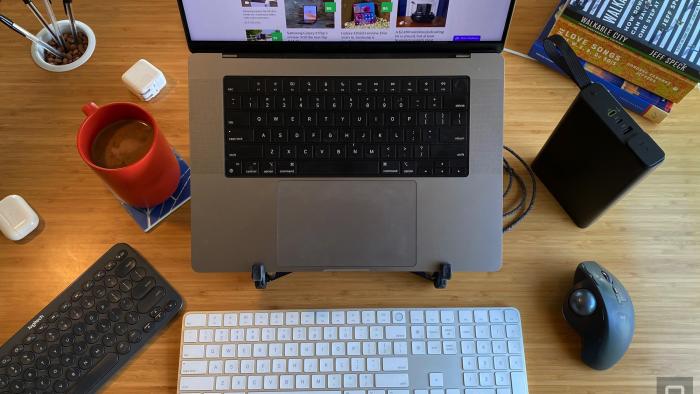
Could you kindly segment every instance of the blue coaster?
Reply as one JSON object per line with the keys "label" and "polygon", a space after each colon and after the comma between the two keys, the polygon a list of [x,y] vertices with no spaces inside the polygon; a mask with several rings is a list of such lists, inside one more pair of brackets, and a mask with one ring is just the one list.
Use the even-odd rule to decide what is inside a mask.
{"label": "blue coaster", "polygon": [[190,168],[186,161],[176,152],[173,150],[178,161],[181,173],[179,183],[174,193],[160,205],[150,208],[137,208],[120,201],[120,203],[144,232],[148,232],[163,220],[185,203],[190,200],[191,196],[190,183]]}

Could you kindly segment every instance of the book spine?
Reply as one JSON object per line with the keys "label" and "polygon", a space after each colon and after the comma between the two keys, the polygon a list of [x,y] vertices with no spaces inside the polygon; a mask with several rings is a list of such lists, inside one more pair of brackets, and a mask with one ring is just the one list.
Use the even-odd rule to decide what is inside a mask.
{"label": "book spine", "polygon": [[[660,48],[654,48],[648,41],[625,32],[623,28],[618,28],[614,23],[606,23],[603,19],[585,12],[570,4],[564,8],[563,13],[564,16],[609,40],[613,41],[622,47],[639,55],[652,62],[681,75],[697,83],[700,81],[700,66],[686,60],[678,54],[674,55],[667,51]],[[629,23],[635,25],[642,22],[634,22],[630,20]],[[698,19],[697,10],[692,18]],[[691,35],[690,29],[685,36]],[[697,25],[695,29],[700,29]],[[693,23],[687,23],[692,26]]]}
{"label": "book spine", "polygon": [[[652,96],[656,98],[649,99],[649,95],[641,95],[635,94],[634,86],[625,88],[625,82],[618,78],[610,74],[603,70],[597,69],[601,72],[592,72],[590,67],[586,62],[581,60],[581,62],[590,78],[592,82],[598,83],[604,86],[626,109],[639,114],[652,122],[659,123],[669,115],[672,104],[656,96]],[[559,73],[564,74],[546,54],[542,43],[539,39],[532,46],[529,52],[529,56]]]}
{"label": "book spine", "polygon": [[615,43],[602,37],[582,26],[564,17],[558,17],[550,33],[563,36],[579,57],[612,73],[630,82],[648,90],[675,103],[679,102],[691,91],[695,88],[696,83],[651,62],[626,50]]}

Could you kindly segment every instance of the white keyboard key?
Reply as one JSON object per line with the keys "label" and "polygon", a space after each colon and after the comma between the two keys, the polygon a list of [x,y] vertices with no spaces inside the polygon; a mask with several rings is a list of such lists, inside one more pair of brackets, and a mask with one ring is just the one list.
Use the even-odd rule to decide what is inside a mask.
{"label": "white keyboard key", "polygon": [[476,345],[474,341],[462,341],[461,344],[461,348],[462,354],[475,354],[476,352]]}
{"label": "white keyboard key", "polygon": [[391,312],[389,311],[383,310],[377,312],[377,322],[381,324],[387,324],[391,323]]}
{"label": "white keyboard key", "polygon": [[247,377],[243,376],[234,376],[232,379],[231,385],[231,389],[238,390],[242,390],[246,388]]}
{"label": "white keyboard key", "polygon": [[374,311],[362,311],[361,314],[362,324],[374,324],[376,321],[376,315]]}
{"label": "white keyboard key", "polygon": [[305,342],[306,343],[301,343],[300,348],[300,355],[303,357],[310,357],[315,355],[315,346],[313,343]]}
{"label": "white keyboard key", "polygon": [[216,384],[215,389],[218,390],[226,390],[230,389],[231,382],[231,378],[226,376],[218,376],[216,379]]}
{"label": "white keyboard key", "polygon": [[348,311],[347,314],[347,324],[352,325],[356,325],[361,323],[361,319],[360,312],[358,311]]}
{"label": "white keyboard key", "polygon": [[421,341],[413,341],[412,344],[412,354],[417,355],[422,355],[426,354],[426,343]]}
{"label": "white keyboard key", "polygon": [[191,361],[183,360],[181,368],[181,374],[185,375],[198,374],[205,374],[207,370],[207,361]]}
{"label": "white keyboard key", "polygon": [[206,358],[220,358],[221,352],[221,346],[219,345],[207,345],[205,350]]}
{"label": "white keyboard key", "polygon": [[378,354],[381,355],[391,355],[393,351],[393,347],[391,342],[387,342],[383,341],[378,343]]}
{"label": "white keyboard key", "polygon": [[456,338],[455,326],[442,326],[441,328],[442,334],[442,338],[447,339],[452,339]]}
{"label": "white keyboard key", "polygon": [[315,313],[313,312],[302,312],[301,315],[301,324],[304,325],[311,325],[315,324]]}
{"label": "white keyboard key", "polygon": [[446,324],[454,324],[455,321],[454,312],[450,310],[442,310],[441,312],[440,310],[440,315],[441,323]]}
{"label": "white keyboard key", "polygon": [[275,326],[279,326],[284,324],[284,314],[280,312],[274,312],[270,314],[270,325]]}
{"label": "white keyboard key", "polygon": [[213,330],[209,329],[204,329],[199,331],[199,342],[206,343],[213,342]]}
{"label": "white keyboard key", "polygon": [[342,311],[333,311],[331,314],[331,323],[334,325],[341,325],[345,324],[345,313]]}
{"label": "white keyboard key", "polygon": [[410,390],[387,390],[387,393],[390,394],[410,394]]}
{"label": "white keyboard key", "polygon": [[370,339],[375,340],[379,340],[384,339],[384,327],[382,326],[371,326],[370,329]]}
{"label": "white keyboard key", "polygon": [[457,353],[457,342],[451,341],[447,341],[443,342],[443,354],[450,355],[458,354]]}
{"label": "white keyboard key", "polygon": [[289,359],[288,362],[288,372],[293,373],[303,372],[302,371],[303,363],[301,359]]}
{"label": "white keyboard key", "polygon": [[326,388],[326,380],[325,375],[312,375],[311,380],[311,387],[314,389],[321,389]]}
{"label": "white keyboard key", "polygon": [[263,388],[266,390],[276,390],[278,387],[278,376],[274,375],[268,375],[263,378]]}
{"label": "white keyboard key", "polygon": [[400,323],[402,324],[406,322],[406,312],[404,311],[392,311],[392,322],[395,323]]}
{"label": "white keyboard key", "polygon": [[474,321],[477,323],[488,323],[489,321],[488,311],[486,310],[479,309],[474,311]]}
{"label": "white keyboard key", "polygon": [[479,384],[482,386],[490,386],[494,385],[494,377],[493,373],[487,372],[483,372],[485,373],[479,373]]}
{"label": "white keyboard key", "polygon": [[494,358],[494,369],[499,370],[503,370],[508,369],[509,365],[508,358],[505,356],[497,356],[495,357]]}
{"label": "white keyboard key", "polygon": [[239,358],[248,358],[252,356],[252,345],[250,344],[239,344],[237,348],[237,353]]}
{"label": "white keyboard key", "polygon": [[408,352],[408,347],[407,342],[401,341],[396,341],[398,342],[394,342],[394,354],[397,355],[406,355]]}
{"label": "white keyboard key", "polygon": [[261,334],[262,340],[268,342],[276,340],[276,329],[274,328],[267,327],[262,329]]}
{"label": "white keyboard key", "polygon": [[286,326],[295,326],[299,324],[299,312],[288,312],[285,315]]}
{"label": "white keyboard key", "polygon": [[412,326],[411,329],[411,335],[412,339],[424,339],[425,337],[425,327],[423,326]]}
{"label": "white keyboard key", "polygon": [[467,390],[468,394],[497,394],[496,389],[488,388],[480,388],[478,389],[473,389]]}
{"label": "white keyboard key", "polygon": [[507,346],[505,341],[493,341],[492,343],[493,353],[499,354],[503,354],[507,353]]}
{"label": "white keyboard key", "polygon": [[351,367],[351,371],[354,372],[364,372],[366,369],[366,363],[364,358],[352,358],[350,361]]}
{"label": "white keyboard key", "polygon": [[425,312],[425,319],[427,324],[436,324],[440,323],[440,318],[439,311],[434,310],[430,310]]}
{"label": "white keyboard key", "polygon": [[252,326],[253,324],[253,313],[241,313],[239,316],[239,325],[242,326]]}
{"label": "white keyboard key", "polygon": [[283,328],[279,328],[277,331],[277,336],[279,341],[288,341],[292,339],[292,329],[287,327]]}
{"label": "white keyboard key", "polygon": [[187,343],[194,343],[198,342],[198,331],[196,330],[185,330],[183,336],[183,341]]}
{"label": "white keyboard key", "polygon": [[287,372],[286,367],[287,363],[285,359],[274,359],[272,363],[272,372],[277,373],[283,373]]}
{"label": "white keyboard key", "polygon": [[518,356],[511,356],[509,359],[509,364],[511,369],[516,370],[522,370],[523,368],[523,361],[522,357]]}
{"label": "white keyboard key", "polygon": [[182,357],[186,359],[187,358],[203,358],[205,353],[205,345],[183,345]]}
{"label": "white keyboard key", "polygon": [[432,389],[428,392],[430,392],[430,394],[445,394],[445,390],[443,389]]}
{"label": "white keyboard key", "polygon": [[246,328],[245,340],[248,342],[255,342],[260,341],[260,329],[258,328],[248,328],[247,330]]}
{"label": "white keyboard key", "polygon": [[447,389],[446,392],[446,394],[460,394],[461,390],[457,389]]}
{"label": "white keyboard key", "polygon": [[282,375],[281,377],[280,375],[279,383],[280,389],[293,389],[295,380],[294,376],[290,375]]}
{"label": "white keyboard key", "polygon": [[297,343],[285,343],[284,348],[284,355],[287,357],[294,357],[299,355],[299,347]]}
{"label": "white keyboard key", "polygon": [[237,325],[238,321],[238,315],[234,313],[227,313],[229,314],[224,314],[223,319],[224,326],[228,327],[232,327]]}
{"label": "white keyboard key", "polygon": [[316,348],[315,352],[317,356],[326,356],[330,355],[330,346],[328,342],[320,342],[315,344]]}
{"label": "white keyboard key", "polygon": [[516,310],[512,309],[507,309],[504,311],[505,317],[505,321],[508,323],[517,323],[520,321],[519,314]]}
{"label": "white keyboard key", "polygon": [[328,388],[333,388],[331,389],[337,388],[341,388],[342,384],[342,378],[340,374],[332,374],[327,376],[327,384]]}
{"label": "white keyboard key", "polygon": [[265,326],[269,325],[269,317],[268,313],[255,313],[254,316],[254,324],[257,326]]}
{"label": "white keyboard key", "polygon": [[284,349],[283,344],[279,343],[274,343],[269,345],[269,356],[272,357],[282,357],[284,353]]}
{"label": "white keyboard key", "polygon": [[360,374],[359,377],[359,386],[362,388],[370,388],[374,387],[374,375],[370,374]]}
{"label": "white keyboard key", "polygon": [[356,326],[354,330],[354,339],[363,340],[367,340],[369,337],[369,328],[366,326]]}
{"label": "white keyboard key", "polygon": [[442,373],[430,373],[429,376],[429,385],[432,387],[442,387],[443,385],[443,378],[444,378]]}
{"label": "white keyboard key", "polygon": [[253,360],[241,360],[240,363],[240,373],[245,374],[250,374],[254,373],[254,371],[255,365]]}
{"label": "white keyboard key", "polygon": [[356,388],[358,384],[357,379],[357,375],[355,374],[344,374],[343,377],[343,387],[346,388]]}
{"label": "white keyboard key", "polygon": [[214,377],[181,377],[180,382],[180,390],[189,391],[212,390],[214,389]]}
{"label": "white keyboard key", "polygon": [[220,327],[222,324],[222,314],[210,314],[208,317],[208,326],[213,327]]}
{"label": "white keyboard key", "polygon": [[318,359],[304,359],[303,362],[303,371],[309,373],[314,373],[318,372]]}
{"label": "white keyboard key", "polygon": [[367,370],[371,372],[377,372],[381,370],[381,359],[379,358],[368,358],[367,361]]}
{"label": "white keyboard key", "polygon": [[203,314],[188,314],[185,318],[185,327],[201,327],[206,326],[207,315]]}
{"label": "white keyboard key", "polygon": [[475,331],[474,326],[460,326],[460,338],[465,339],[471,339],[475,338]]}
{"label": "white keyboard key", "polygon": [[519,326],[515,325],[510,325],[506,326],[507,337],[510,338],[520,338],[520,330]]}
{"label": "white keyboard key", "polygon": [[418,311],[412,310],[414,311],[410,311],[410,322],[413,324],[423,324],[424,322],[424,315],[423,311]]}
{"label": "white keyboard key", "polygon": [[320,360],[319,365],[319,371],[322,372],[333,372],[334,370],[334,359],[330,358],[324,358]]}
{"label": "white keyboard key", "polygon": [[361,350],[362,350],[360,342],[348,342],[347,345],[347,355],[361,355]]}
{"label": "white keyboard key", "polygon": [[476,338],[481,339],[491,338],[490,337],[490,326],[483,325],[480,325],[476,326]]}
{"label": "white keyboard key", "polygon": [[348,358],[336,358],[335,361],[335,370],[338,372],[348,372],[350,369],[350,362]]}
{"label": "white keyboard key", "polygon": [[216,342],[228,342],[229,340],[229,330],[227,329],[217,329],[215,332],[215,338],[214,338]]}
{"label": "white keyboard key", "polygon": [[310,327],[308,330],[308,339],[314,341],[322,340],[323,338],[322,328],[320,327]]}
{"label": "white keyboard key", "polygon": [[523,351],[523,347],[521,346],[519,341],[508,341],[508,353],[515,354],[521,354]]}
{"label": "white keyboard key", "polygon": [[474,322],[472,310],[460,310],[458,313],[459,323],[462,324],[468,323],[472,323]]}
{"label": "white keyboard key", "polygon": [[407,339],[407,334],[406,327],[404,326],[387,326],[385,330],[386,334],[386,339]]}
{"label": "white keyboard key", "polygon": [[335,356],[342,356],[346,354],[346,346],[345,342],[333,342],[331,345],[331,354]]}
{"label": "white keyboard key", "polygon": [[477,368],[477,361],[476,357],[462,357],[462,369],[466,371],[470,371],[478,369]]}
{"label": "white keyboard key", "polygon": [[230,340],[233,342],[240,342],[244,340],[245,338],[245,330],[243,329],[231,329],[230,334]]}
{"label": "white keyboard key", "polygon": [[[469,387],[478,387],[479,384],[478,375],[477,373],[465,373],[463,374],[464,386]],[[468,390],[468,392],[472,392],[470,391]]]}
{"label": "white keyboard key", "polygon": [[427,390],[414,390],[414,394],[429,394],[429,391]]}
{"label": "white keyboard key", "polygon": [[441,354],[442,350],[442,346],[440,341],[429,341],[427,347],[427,353],[431,355],[436,355]]}
{"label": "white keyboard key", "polygon": [[376,374],[375,377],[375,386],[379,388],[405,388],[409,387],[409,374]]}
{"label": "white keyboard key", "polygon": [[337,327],[324,327],[323,330],[323,339],[328,341],[333,340],[337,340],[338,338],[338,331]]}
{"label": "white keyboard key", "polygon": [[514,394],[527,394],[528,392],[527,377],[525,372],[511,372],[511,387]]}
{"label": "white keyboard key", "polygon": [[402,371],[408,371],[408,359],[404,357],[387,357],[382,360],[383,366],[383,371],[387,372]]}
{"label": "white keyboard key", "polygon": [[217,375],[223,373],[223,371],[224,365],[222,360],[214,360],[209,362],[208,373],[208,374],[213,375]]}
{"label": "white keyboard key", "polygon": [[492,325],[491,328],[491,337],[497,339],[502,339],[506,337],[506,330],[504,325]]}
{"label": "white keyboard key", "polygon": [[378,354],[377,353],[377,343],[375,342],[363,342],[362,345],[362,354],[366,356],[370,356]]}
{"label": "white keyboard key", "polygon": [[239,360],[226,360],[224,367],[224,372],[227,374],[234,374],[239,372]]}
{"label": "white keyboard key", "polygon": [[256,363],[256,373],[263,374],[270,373],[271,369],[271,361],[267,359],[263,360],[257,360]]}
{"label": "white keyboard key", "polygon": [[247,383],[248,389],[256,390],[257,389],[262,389],[263,387],[263,378],[260,376],[248,376]]}
{"label": "white keyboard key", "polygon": [[354,328],[345,326],[339,328],[339,339],[342,340],[352,340],[353,338],[353,329]]}
{"label": "white keyboard key", "polygon": [[510,384],[510,374],[506,372],[496,372],[495,375],[495,382],[497,386],[509,386]]}
{"label": "white keyboard key", "polygon": [[427,326],[426,329],[426,337],[429,339],[439,339],[441,334],[441,330],[439,326],[433,326]]}
{"label": "white keyboard key", "polygon": [[478,357],[478,364],[479,370],[492,370],[493,368],[493,360],[491,357],[485,356],[487,357]]}
{"label": "white keyboard key", "polygon": [[316,324],[322,325],[326,325],[330,324],[330,313],[325,311],[323,312],[316,312]]}
{"label": "white keyboard key", "polygon": [[491,342],[487,341],[477,341],[477,353],[480,354],[488,354],[492,352]]}
{"label": "white keyboard key", "polygon": [[502,310],[489,310],[489,319],[491,323],[501,323],[505,322],[504,311]]}

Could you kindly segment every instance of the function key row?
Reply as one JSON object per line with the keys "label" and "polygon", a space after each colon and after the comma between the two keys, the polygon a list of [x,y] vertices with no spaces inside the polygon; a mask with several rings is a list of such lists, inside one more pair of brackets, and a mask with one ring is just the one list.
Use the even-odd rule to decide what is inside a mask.
{"label": "function key row", "polygon": [[317,93],[356,93],[360,94],[367,93],[379,94],[384,93],[424,93],[428,94],[433,93],[464,95],[468,92],[469,82],[467,77],[415,77],[391,78],[373,77],[361,78],[339,77],[332,78],[314,77],[292,77],[270,78],[240,77],[226,76],[224,80],[224,91],[228,93],[261,93],[280,94],[287,93],[291,94],[302,93],[310,94]]}

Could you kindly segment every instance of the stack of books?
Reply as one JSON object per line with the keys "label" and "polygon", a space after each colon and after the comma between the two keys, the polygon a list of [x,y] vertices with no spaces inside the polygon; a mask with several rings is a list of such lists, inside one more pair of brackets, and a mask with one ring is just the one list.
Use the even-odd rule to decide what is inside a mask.
{"label": "stack of books", "polygon": [[662,121],[669,113],[674,103],[679,103],[700,82],[700,0],[562,0],[529,52],[530,56],[553,68],[559,70],[545,53],[541,40],[555,33],[563,36],[575,51],[592,80],[603,85],[628,109],[656,122]]}

